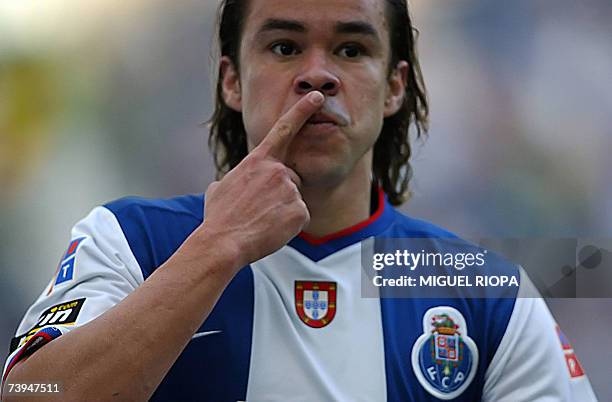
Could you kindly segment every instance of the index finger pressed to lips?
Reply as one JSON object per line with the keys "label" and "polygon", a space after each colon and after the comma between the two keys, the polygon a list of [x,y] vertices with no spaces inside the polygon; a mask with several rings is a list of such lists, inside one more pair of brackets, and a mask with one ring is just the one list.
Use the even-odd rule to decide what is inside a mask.
{"label": "index finger pressed to lips", "polygon": [[262,141],[253,151],[261,152],[266,156],[270,156],[284,162],[285,156],[288,146],[295,135],[312,115],[320,109],[325,99],[324,95],[318,91],[313,91],[304,96],[281,117]]}

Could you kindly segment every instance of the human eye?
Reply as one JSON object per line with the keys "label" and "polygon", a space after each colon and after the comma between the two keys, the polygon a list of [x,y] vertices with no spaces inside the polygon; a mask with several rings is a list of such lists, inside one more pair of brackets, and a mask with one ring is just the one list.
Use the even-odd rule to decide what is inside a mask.
{"label": "human eye", "polygon": [[270,50],[274,53],[280,56],[288,57],[289,56],[293,56],[299,54],[300,52],[298,48],[294,43],[287,41],[282,41],[274,43],[270,46]]}
{"label": "human eye", "polygon": [[366,54],[367,53],[365,47],[360,44],[354,43],[343,44],[338,50],[337,53],[342,57],[352,59],[357,58]]}

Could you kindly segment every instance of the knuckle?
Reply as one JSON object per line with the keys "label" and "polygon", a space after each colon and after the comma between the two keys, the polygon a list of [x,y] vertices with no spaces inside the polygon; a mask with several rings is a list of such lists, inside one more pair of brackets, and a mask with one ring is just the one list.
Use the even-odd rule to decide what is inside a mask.
{"label": "knuckle", "polygon": [[304,215],[304,226],[306,226],[310,223],[310,219],[311,219],[309,211],[306,208]]}
{"label": "knuckle", "polygon": [[254,152],[252,152],[247,155],[240,163],[240,165],[242,165],[246,167],[251,167],[255,164],[262,159],[258,153]]}
{"label": "knuckle", "polygon": [[293,213],[293,218],[296,222],[303,223],[309,221],[310,217],[310,215],[305,203],[300,199],[294,204]]}
{"label": "knuckle", "polygon": [[264,158],[257,154],[249,154],[246,158],[242,160],[240,164],[242,173],[243,171],[249,176],[253,174],[253,173],[261,168]]}
{"label": "knuckle", "polygon": [[291,168],[287,168],[287,172],[290,179],[295,185],[297,189],[301,184],[301,180],[297,173],[292,169]]}
{"label": "knuckle", "polygon": [[310,221],[310,215],[308,210],[305,205],[304,206],[301,210],[300,221],[303,225],[303,226],[307,225]]}
{"label": "knuckle", "polygon": [[219,184],[219,182],[218,181],[214,181],[207,187],[206,194],[213,193],[218,188]]}
{"label": "knuckle", "polygon": [[270,171],[274,178],[283,179],[287,176],[286,167],[281,163],[273,163],[270,167]]}
{"label": "knuckle", "polygon": [[301,200],[301,196],[298,191],[297,193],[295,187],[290,181],[286,181],[284,184],[284,189],[283,193],[284,197],[283,197],[286,202],[292,204],[300,201]]}
{"label": "knuckle", "polygon": [[292,182],[291,182],[289,183],[288,184],[288,191],[287,189],[288,196],[292,202],[298,203],[302,203],[303,201],[302,196],[299,190],[296,185]]}

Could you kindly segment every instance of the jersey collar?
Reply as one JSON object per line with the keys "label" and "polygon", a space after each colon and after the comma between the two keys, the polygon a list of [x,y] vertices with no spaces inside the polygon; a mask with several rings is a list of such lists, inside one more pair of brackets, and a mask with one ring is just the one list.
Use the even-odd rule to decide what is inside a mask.
{"label": "jersey collar", "polygon": [[318,261],[344,248],[368,238],[379,234],[386,230],[393,221],[395,212],[393,208],[389,203],[384,191],[379,186],[378,190],[378,205],[376,211],[367,219],[352,226],[322,237],[318,238],[302,232],[287,244],[307,257],[314,261]]}

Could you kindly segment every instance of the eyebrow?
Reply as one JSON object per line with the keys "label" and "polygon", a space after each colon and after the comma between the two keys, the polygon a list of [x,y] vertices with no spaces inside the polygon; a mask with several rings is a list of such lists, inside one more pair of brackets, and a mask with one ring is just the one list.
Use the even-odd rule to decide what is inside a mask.
{"label": "eyebrow", "polygon": [[378,38],[378,34],[376,29],[369,23],[361,21],[351,21],[349,22],[338,22],[335,27],[335,32],[341,34],[360,34],[364,35],[371,36]]}
{"label": "eyebrow", "polygon": [[303,33],[307,31],[305,26],[300,22],[295,20],[273,19],[267,19],[264,23],[260,29],[259,28],[258,34],[270,31],[279,30],[283,30]]}
{"label": "eyebrow", "polygon": [[[347,22],[337,22],[334,29],[336,34],[357,34],[369,36],[379,39],[379,36],[377,30],[370,23],[362,21],[349,21]],[[267,19],[257,33],[260,34],[271,31],[279,30],[303,33],[307,32],[306,26],[301,22],[296,20],[280,19]]]}

